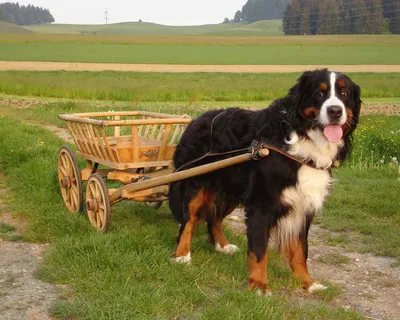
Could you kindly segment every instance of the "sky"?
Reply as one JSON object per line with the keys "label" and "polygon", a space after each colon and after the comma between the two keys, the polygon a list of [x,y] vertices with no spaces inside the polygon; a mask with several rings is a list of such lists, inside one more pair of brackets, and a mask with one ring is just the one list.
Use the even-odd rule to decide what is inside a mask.
{"label": "sky", "polygon": [[241,9],[248,0],[124,0],[111,0],[107,1],[103,0],[34,0],[28,1],[8,0],[0,2],[17,2],[21,5],[33,4],[32,5],[49,9],[55,19],[55,23],[80,24],[105,24],[105,10],[108,11],[109,23],[113,23],[143,20],[141,21],[170,25],[196,25],[221,23],[225,17],[232,19],[236,11]]}

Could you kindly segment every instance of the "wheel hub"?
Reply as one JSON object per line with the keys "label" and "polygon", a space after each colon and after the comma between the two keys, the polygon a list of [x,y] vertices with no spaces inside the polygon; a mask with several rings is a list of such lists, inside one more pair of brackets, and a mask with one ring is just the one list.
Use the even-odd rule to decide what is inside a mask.
{"label": "wheel hub", "polygon": [[64,176],[61,180],[60,182],[63,187],[66,188],[71,188],[71,180],[69,176]]}
{"label": "wheel hub", "polygon": [[92,200],[87,201],[87,209],[89,210],[97,213],[99,209],[99,201],[95,198],[90,199]]}

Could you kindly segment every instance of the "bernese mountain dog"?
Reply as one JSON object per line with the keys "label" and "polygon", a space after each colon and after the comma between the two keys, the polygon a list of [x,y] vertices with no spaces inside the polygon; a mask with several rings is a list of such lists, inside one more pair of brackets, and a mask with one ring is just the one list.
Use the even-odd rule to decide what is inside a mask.
{"label": "bernese mountain dog", "polygon": [[222,228],[223,219],[239,206],[243,206],[246,216],[248,247],[247,259],[249,288],[269,293],[267,277],[268,243],[272,233],[276,233],[280,252],[287,258],[293,274],[309,292],[326,289],[323,285],[313,280],[307,269],[308,241],[308,232],[314,216],[321,208],[331,189],[332,181],[331,168],[335,162],[343,160],[348,156],[351,149],[352,134],[358,122],[361,104],[359,87],[347,75],[322,69],[303,73],[285,97],[275,101],[268,108],[258,111],[245,110],[238,108],[208,111],[190,123],[181,138],[174,155],[174,166],[180,170],[228,158],[239,154],[230,151],[247,149],[256,140],[279,151],[271,150],[269,156],[259,160],[254,160],[170,184],[169,204],[175,218],[180,225],[177,248],[172,260],[188,264],[191,260],[190,248],[195,225],[202,220],[207,222],[209,235],[217,250],[224,253],[234,253],[239,249],[227,241]]}

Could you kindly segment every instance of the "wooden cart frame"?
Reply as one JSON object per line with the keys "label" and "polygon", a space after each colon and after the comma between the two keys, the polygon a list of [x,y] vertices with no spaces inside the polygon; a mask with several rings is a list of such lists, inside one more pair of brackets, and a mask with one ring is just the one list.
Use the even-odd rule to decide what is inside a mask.
{"label": "wooden cart frame", "polygon": [[[143,202],[157,209],[168,197],[168,184],[177,181],[203,174],[259,157],[268,156],[269,149],[258,149],[248,153],[209,164],[177,172],[174,172],[172,161],[176,146],[186,127],[193,120],[188,116],[183,116],[137,111],[123,111],[121,112],[107,112],[60,114],[59,118],[65,120],[68,128],[78,149],[75,154],[87,160],[87,168],[80,170],[75,156],[69,147],[63,146],[60,150],[58,158],[58,178],[63,199],[67,209],[71,212],[78,212],[83,210],[83,181],[87,181],[85,199],[86,209],[89,220],[96,229],[105,232],[109,229],[111,218],[111,206],[120,201],[126,199]],[[124,186],[117,188],[107,188],[104,178],[121,182]]]}

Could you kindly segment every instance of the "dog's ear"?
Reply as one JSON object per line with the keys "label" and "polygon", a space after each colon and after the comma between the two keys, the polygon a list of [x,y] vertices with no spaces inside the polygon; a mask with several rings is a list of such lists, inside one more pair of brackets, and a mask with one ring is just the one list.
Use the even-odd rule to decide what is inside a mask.
{"label": "dog's ear", "polygon": [[303,95],[307,92],[308,92],[309,86],[313,83],[312,81],[315,76],[315,72],[313,71],[305,71],[297,80],[297,84],[289,90],[289,94],[288,95],[292,100],[295,107],[299,105]]}

